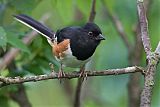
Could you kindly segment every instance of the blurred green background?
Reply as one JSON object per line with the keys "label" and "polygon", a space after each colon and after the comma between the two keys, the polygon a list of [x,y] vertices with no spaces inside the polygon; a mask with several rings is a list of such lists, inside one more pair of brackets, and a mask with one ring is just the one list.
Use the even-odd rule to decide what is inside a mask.
{"label": "blurred green background", "polygon": [[[4,37],[0,41],[0,56],[2,59],[5,54],[11,47],[15,47],[20,49],[22,51],[16,57],[12,64],[15,67],[8,67],[0,72],[4,76],[27,76],[32,75],[45,74],[50,73],[50,69],[49,64],[50,62],[54,63],[56,71],[59,65],[55,60],[51,52],[51,48],[44,37],[38,35],[29,46],[26,45],[21,42],[21,39],[31,30],[13,19],[12,15],[17,14],[26,14],[38,20],[46,14],[50,15],[49,19],[44,23],[55,31],[61,28],[68,26],[78,25],[80,26],[85,24],[88,20],[90,12],[92,0],[0,0],[0,37]],[[110,19],[106,12],[106,8],[112,13],[116,14],[119,18],[123,25],[124,29],[128,36],[130,44],[134,45],[135,41],[134,37],[135,35],[133,30],[137,23],[138,18],[137,13],[136,0],[105,0],[102,4],[102,0],[97,0],[96,5],[96,12],[95,23],[99,25],[102,30],[103,34],[107,39],[101,43],[97,49],[91,63],[88,64],[87,69],[104,70],[106,69],[127,67],[129,64],[128,51]],[[126,75],[98,77],[92,77],[85,81],[84,85],[82,89],[82,106],[87,107],[127,107],[129,102],[128,97],[127,85],[129,80],[129,74]],[[72,107],[74,100],[74,96],[76,85],[77,79],[73,79],[71,80],[64,80],[64,83],[60,84],[58,80],[49,80],[41,82],[31,83],[25,83],[24,86],[27,93],[27,96],[30,102],[33,107]],[[160,40],[160,0],[151,0],[148,12],[149,30],[153,51],[157,45]],[[18,85],[11,85],[0,89],[0,107],[18,107],[18,105],[11,96],[12,93],[16,93],[18,89]],[[155,87],[153,91],[152,107],[160,107],[160,71],[160,66],[158,66],[155,82]],[[146,63],[144,51],[143,53],[141,63],[140,65],[144,67]],[[65,71],[73,71],[73,69],[65,68]],[[143,78],[141,75],[141,86],[143,86]]]}

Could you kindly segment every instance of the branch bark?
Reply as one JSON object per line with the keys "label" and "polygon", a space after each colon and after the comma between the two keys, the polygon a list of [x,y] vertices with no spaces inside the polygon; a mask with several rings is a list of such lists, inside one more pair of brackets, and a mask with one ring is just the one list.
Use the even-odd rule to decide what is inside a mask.
{"label": "branch bark", "polygon": [[[128,85],[128,89],[129,107],[139,107],[140,103],[140,96],[141,90],[140,81],[141,77],[140,73],[135,73],[130,75],[130,79]],[[134,38],[135,36],[135,42],[134,46],[129,54],[129,60],[130,66],[136,65],[140,65],[142,57],[143,49],[142,41],[141,39],[141,35],[140,26],[138,22],[137,23],[134,29],[133,30],[134,35],[135,33]],[[146,10],[146,14],[150,13],[149,12],[150,6],[152,2],[151,0],[145,0],[144,5]]]}
{"label": "branch bark", "polygon": [[147,56],[147,59],[151,53],[151,47],[149,35],[148,30],[148,23],[146,15],[146,12],[144,7],[143,0],[137,0],[137,6],[139,18],[140,29],[141,31],[141,36],[144,48],[145,52]]}
{"label": "branch bark", "polygon": [[81,99],[81,93],[83,82],[83,78],[79,78],[78,81],[76,89],[75,97],[74,101],[75,99],[74,104],[74,106],[72,107],[81,107],[81,102],[80,97]]}
{"label": "branch bark", "polygon": [[151,105],[151,101],[152,93],[154,85],[154,79],[156,68],[157,65],[160,59],[160,42],[158,45],[155,51],[156,52],[151,52],[151,47],[150,40],[148,32],[148,24],[147,20],[146,13],[144,6],[143,0],[137,0],[137,7],[139,19],[141,32],[141,36],[145,52],[147,57],[148,63],[146,72],[144,76],[144,87],[141,94],[141,98],[140,107],[150,107]]}
{"label": "branch bark", "polygon": [[160,59],[160,41],[154,53],[150,53],[152,54],[148,56],[148,63],[147,70],[144,76],[144,87],[141,94],[141,102],[140,107],[151,107],[151,103],[152,93],[154,86],[154,78],[157,65]]}
{"label": "branch bark", "polygon": [[[58,79],[59,77],[58,78],[58,73],[52,73],[50,74],[33,76],[23,77],[6,77],[0,76],[0,87],[1,87],[13,84],[19,84],[27,82],[35,82],[44,80],[53,79]],[[134,67],[130,67],[118,69],[112,69],[100,71],[84,71],[86,72],[88,77],[95,76],[101,76],[114,75],[118,75],[132,73],[139,72],[143,73],[145,72],[143,68],[142,67],[132,66]],[[80,74],[80,72],[74,71],[73,72],[67,73],[64,74],[66,75],[60,78],[66,78],[70,79],[75,78],[79,78]]]}

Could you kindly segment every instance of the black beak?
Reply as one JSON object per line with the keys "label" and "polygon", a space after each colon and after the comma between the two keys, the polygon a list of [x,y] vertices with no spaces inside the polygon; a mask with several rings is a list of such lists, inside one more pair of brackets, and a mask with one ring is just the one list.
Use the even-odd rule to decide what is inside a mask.
{"label": "black beak", "polygon": [[100,34],[97,36],[97,40],[105,40],[104,36],[101,34]]}

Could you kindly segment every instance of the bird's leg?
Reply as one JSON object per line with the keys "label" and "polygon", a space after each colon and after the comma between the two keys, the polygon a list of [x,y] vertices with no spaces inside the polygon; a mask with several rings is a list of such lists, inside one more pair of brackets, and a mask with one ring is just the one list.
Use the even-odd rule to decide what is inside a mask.
{"label": "bird's leg", "polygon": [[65,72],[64,74],[62,63],[61,62],[59,72],[58,73],[58,77],[60,81],[61,84],[61,77],[64,77],[65,76]]}
{"label": "bird's leg", "polygon": [[86,79],[87,81],[87,73],[85,71],[85,65],[83,65],[80,69],[80,73],[79,78],[81,78],[82,76],[83,80]]}
{"label": "bird's leg", "polygon": [[51,70],[51,74],[55,74],[54,68],[54,64],[53,63],[49,63],[50,68]]}

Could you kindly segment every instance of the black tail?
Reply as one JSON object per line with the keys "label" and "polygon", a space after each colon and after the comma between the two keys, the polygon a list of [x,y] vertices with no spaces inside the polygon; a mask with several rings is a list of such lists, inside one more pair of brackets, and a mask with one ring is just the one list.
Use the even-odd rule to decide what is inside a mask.
{"label": "black tail", "polygon": [[21,14],[19,15],[14,15],[15,19],[29,27],[33,29],[33,30],[37,30],[36,31],[44,36],[48,39],[52,39],[54,36],[54,35],[53,31],[46,26],[41,23],[26,15]]}

